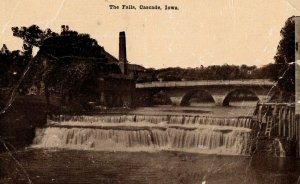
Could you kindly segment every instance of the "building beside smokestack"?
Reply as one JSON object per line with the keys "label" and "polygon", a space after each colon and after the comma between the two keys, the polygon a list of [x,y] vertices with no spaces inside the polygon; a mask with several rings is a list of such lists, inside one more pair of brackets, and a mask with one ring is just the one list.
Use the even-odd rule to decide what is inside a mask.
{"label": "building beside smokestack", "polygon": [[138,75],[138,72],[142,72],[146,69],[142,66],[129,64],[127,58],[126,41],[126,37],[125,32],[119,32],[119,59],[117,59],[109,53],[103,49],[103,53],[107,59],[109,63],[116,64],[118,65],[120,70],[120,74],[112,73],[104,78],[101,82],[100,103],[106,106],[122,106],[129,107],[133,105],[133,96],[135,92],[135,85],[136,79]]}
{"label": "building beside smokestack", "polygon": [[46,66],[51,63],[54,59],[63,64],[62,66],[76,65],[82,63],[93,63],[96,69],[91,78],[91,85],[86,84],[86,86],[80,87],[80,91],[64,91],[59,85],[51,88],[52,92],[51,93],[61,97],[65,101],[64,99],[76,100],[97,106],[118,107],[129,107],[133,105],[132,100],[135,90],[135,83],[138,72],[143,72],[145,68],[138,65],[132,65],[128,63],[126,49],[126,39],[125,32],[119,32],[119,60],[106,51],[102,46],[98,45],[97,41],[89,37],[89,35],[79,34],[76,32],[63,29],[62,33],[46,39],[40,49],[36,57],[36,60],[40,60]]}

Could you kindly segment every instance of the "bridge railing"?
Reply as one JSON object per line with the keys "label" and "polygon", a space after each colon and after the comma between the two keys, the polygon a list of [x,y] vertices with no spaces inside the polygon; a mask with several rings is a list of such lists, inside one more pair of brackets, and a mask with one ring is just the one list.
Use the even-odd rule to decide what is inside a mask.
{"label": "bridge railing", "polygon": [[262,79],[253,79],[249,80],[211,80],[191,81],[164,81],[158,82],[160,81],[142,83],[138,83],[136,84],[136,88],[148,88],[167,87],[175,87],[194,86],[200,86],[219,85],[274,85],[274,82],[270,80]]}

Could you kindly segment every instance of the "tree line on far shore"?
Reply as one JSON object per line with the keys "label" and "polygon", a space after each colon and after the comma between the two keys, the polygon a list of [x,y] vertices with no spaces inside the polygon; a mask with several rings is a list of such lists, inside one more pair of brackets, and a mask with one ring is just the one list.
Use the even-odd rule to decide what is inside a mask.
{"label": "tree line on far shore", "polygon": [[276,69],[277,65],[272,63],[267,64],[261,67],[254,66],[240,65],[230,65],[226,64],[220,65],[213,65],[205,67],[204,66],[193,68],[182,68],[178,67],[174,68],[152,69],[148,69],[145,73],[153,73],[153,75],[140,75],[137,82],[142,82],[159,81],[157,80],[166,81],[179,81],[184,80],[188,81],[195,80],[226,80],[249,79],[275,79],[276,73],[278,70]]}

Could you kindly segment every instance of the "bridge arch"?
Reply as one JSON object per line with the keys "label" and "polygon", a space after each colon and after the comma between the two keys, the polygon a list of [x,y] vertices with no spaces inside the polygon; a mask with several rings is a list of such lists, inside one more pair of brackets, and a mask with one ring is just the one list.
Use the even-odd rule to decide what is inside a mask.
{"label": "bridge arch", "polygon": [[190,100],[194,97],[195,97],[197,98],[196,94],[197,95],[198,93],[198,99],[199,98],[199,94],[202,101],[205,102],[210,102],[215,103],[215,101],[213,97],[210,93],[210,92],[204,89],[197,89],[195,90],[191,90],[186,93],[185,94],[182,99],[180,103],[181,106],[186,106],[190,105]]}
{"label": "bridge arch", "polygon": [[222,103],[222,106],[229,106],[229,104],[233,97],[234,98],[239,99],[245,99],[246,101],[247,97],[249,101],[249,99],[253,99],[253,101],[257,101],[261,100],[259,95],[256,94],[253,90],[246,88],[237,88],[232,90],[226,94]]}

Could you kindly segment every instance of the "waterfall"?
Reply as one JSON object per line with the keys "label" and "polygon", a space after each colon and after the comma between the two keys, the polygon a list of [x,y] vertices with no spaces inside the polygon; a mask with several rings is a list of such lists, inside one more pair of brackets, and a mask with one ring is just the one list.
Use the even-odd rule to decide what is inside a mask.
{"label": "waterfall", "polygon": [[196,125],[205,125],[228,126],[237,127],[252,128],[252,121],[251,117],[218,117],[202,116],[180,115],[113,115],[91,116],[73,116],[61,115],[59,116],[52,116],[48,117],[48,121],[53,122],[76,122],[99,123],[127,123],[125,122],[140,123],[142,122],[154,124],[165,123],[169,124]]}
{"label": "waterfall", "polygon": [[286,157],[286,153],[284,148],[283,147],[282,142],[277,138],[274,139],[274,140],[278,145],[277,146],[279,147],[277,147],[279,154],[278,156],[281,157]]}
{"label": "waterfall", "polygon": [[220,118],[193,116],[161,116],[139,115],[105,115],[103,116],[56,116],[48,117],[48,123],[45,127],[37,128],[33,146],[43,148],[59,148],[114,151],[144,151],[171,150],[216,154],[243,155],[247,155],[249,151],[249,146],[248,142],[251,130],[251,119],[247,118]]}

